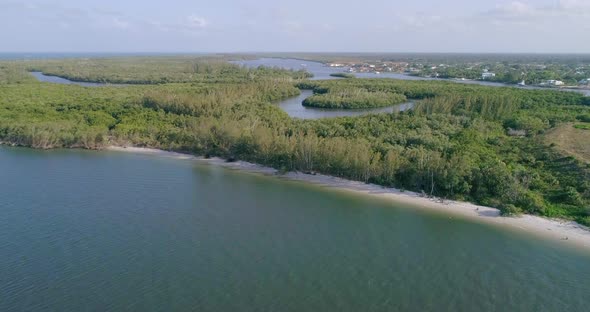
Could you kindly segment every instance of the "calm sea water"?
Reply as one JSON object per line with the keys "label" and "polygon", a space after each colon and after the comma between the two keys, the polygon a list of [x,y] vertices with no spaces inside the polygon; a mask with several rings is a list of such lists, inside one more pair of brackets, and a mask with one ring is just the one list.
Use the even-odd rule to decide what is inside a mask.
{"label": "calm sea water", "polygon": [[564,247],[562,242],[550,242],[502,229],[321,189],[299,183],[237,172],[192,161],[112,152],[70,151],[38,151],[16,148],[0,148],[0,311],[587,311],[590,301],[590,253]]}

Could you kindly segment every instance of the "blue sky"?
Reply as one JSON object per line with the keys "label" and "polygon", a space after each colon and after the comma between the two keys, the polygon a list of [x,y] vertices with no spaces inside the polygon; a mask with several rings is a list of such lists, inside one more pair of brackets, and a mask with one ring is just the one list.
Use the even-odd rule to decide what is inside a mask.
{"label": "blue sky", "polygon": [[418,0],[408,1],[386,0],[300,0],[296,1],[250,0],[170,0],[166,1],[108,0],[0,0],[0,52],[45,52],[49,51],[86,52],[256,52],[260,51],[345,52],[481,52],[590,53],[590,0],[481,1],[477,0]]}

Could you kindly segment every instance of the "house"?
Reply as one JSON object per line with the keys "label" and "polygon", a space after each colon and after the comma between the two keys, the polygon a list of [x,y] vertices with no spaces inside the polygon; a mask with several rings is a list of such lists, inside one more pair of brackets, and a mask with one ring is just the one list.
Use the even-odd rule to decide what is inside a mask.
{"label": "house", "polygon": [[587,78],[582,80],[578,83],[581,85],[586,85],[586,86],[590,85],[590,78]]}
{"label": "house", "polygon": [[564,84],[564,82],[559,80],[547,80],[544,82],[540,84],[542,85],[559,86],[565,85]]}
{"label": "house", "polygon": [[492,72],[488,72],[486,71],[482,73],[482,80],[490,79],[496,76],[496,74]]}
{"label": "house", "polygon": [[527,135],[527,131],[526,130],[522,130],[516,129],[508,128],[508,132],[506,133],[510,136],[517,137],[524,137]]}

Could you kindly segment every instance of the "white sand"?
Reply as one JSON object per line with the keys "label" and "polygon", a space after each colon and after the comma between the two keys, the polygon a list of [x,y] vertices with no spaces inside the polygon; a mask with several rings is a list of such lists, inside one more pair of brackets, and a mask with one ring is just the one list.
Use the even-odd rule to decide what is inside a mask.
{"label": "white sand", "polygon": [[315,175],[296,172],[281,174],[275,169],[241,161],[229,162],[219,158],[208,159],[180,153],[170,152],[155,149],[131,147],[120,147],[110,146],[107,150],[129,152],[196,160],[229,168],[267,175],[272,175],[290,180],[306,182],[332,189],[346,191],[382,199],[397,203],[403,203],[419,209],[426,209],[448,214],[450,218],[454,216],[511,228],[519,231],[523,231],[568,245],[590,249],[590,229],[571,221],[567,221],[556,219],[551,219],[529,215],[525,215],[518,217],[502,217],[498,209],[462,202],[436,199],[424,197],[416,193],[370,184],[319,174]]}

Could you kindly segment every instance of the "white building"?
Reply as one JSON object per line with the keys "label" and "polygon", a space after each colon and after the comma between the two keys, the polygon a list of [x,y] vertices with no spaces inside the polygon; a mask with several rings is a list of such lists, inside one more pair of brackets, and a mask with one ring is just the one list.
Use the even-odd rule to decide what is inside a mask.
{"label": "white building", "polygon": [[559,80],[548,80],[544,83],[547,85],[556,86],[560,86],[564,85],[564,82]]}
{"label": "white building", "polygon": [[483,80],[490,79],[496,76],[496,74],[492,72],[483,72],[482,74],[482,78]]}

